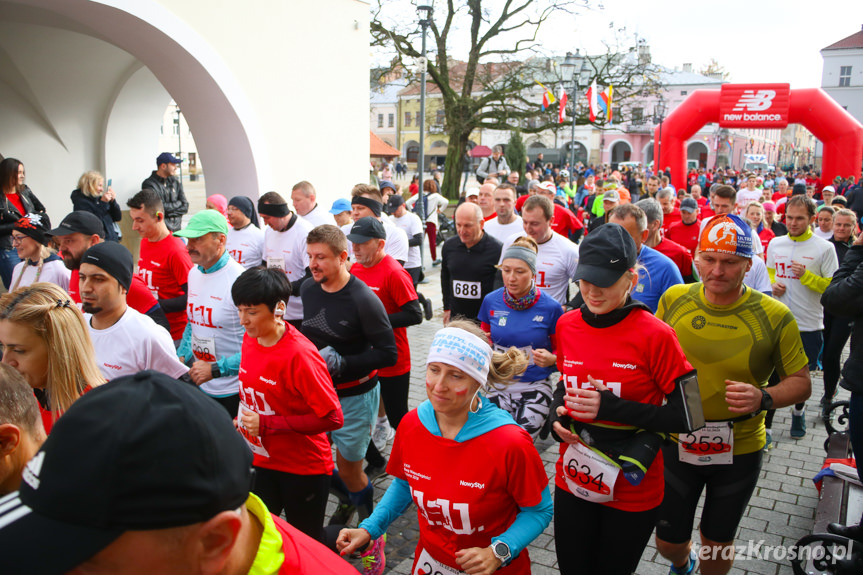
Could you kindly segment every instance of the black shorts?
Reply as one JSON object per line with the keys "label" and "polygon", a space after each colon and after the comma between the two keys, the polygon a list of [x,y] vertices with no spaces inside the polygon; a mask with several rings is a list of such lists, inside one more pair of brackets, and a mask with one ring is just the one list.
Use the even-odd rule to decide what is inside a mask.
{"label": "black shorts", "polygon": [[690,541],[697,505],[701,494],[706,486],[707,491],[700,526],[701,535],[712,541],[722,543],[733,541],[740,521],[755,489],[760,472],[763,452],[760,450],[749,454],[735,455],[732,464],[699,466],[680,462],[678,456],[678,447],[676,443],[667,443],[663,446],[665,487],[664,498],[660,508],[656,532],[658,538],[669,543],[680,544]]}

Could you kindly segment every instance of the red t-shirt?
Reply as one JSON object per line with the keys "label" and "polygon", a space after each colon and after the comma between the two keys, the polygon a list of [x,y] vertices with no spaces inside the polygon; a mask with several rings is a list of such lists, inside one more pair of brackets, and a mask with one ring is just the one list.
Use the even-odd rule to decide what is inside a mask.
{"label": "red t-shirt", "polygon": [[353,566],[331,550],[289,524],[274,514],[270,514],[282,539],[282,550],[284,554],[284,561],[279,570],[279,575],[317,575],[321,574],[342,575],[356,575],[357,571]]}
{"label": "red t-shirt", "polygon": [[18,211],[23,217],[27,215],[27,213],[24,207],[19,194],[17,192],[10,194],[6,194],[6,199],[13,204]]}
{"label": "red t-shirt", "polygon": [[483,221],[486,222],[496,218],[497,216],[496,212],[495,212],[490,215],[486,217],[483,218]]}
{"label": "red t-shirt", "polygon": [[674,223],[665,233],[665,239],[670,240],[680,245],[689,250],[690,255],[694,257],[698,243],[700,228],[700,223],[697,219],[693,224],[686,224],[682,221]]}
{"label": "red t-shirt", "polygon": [[[166,238],[157,242],[151,242],[145,238],[141,239],[138,266],[138,274],[157,300],[169,299],[182,296],[187,292],[180,287],[188,282],[189,270],[193,267],[184,242],[170,233]],[[180,339],[183,335],[187,321],[187,315],[184,309],[178,312],[166,313],[171,330],[171,335],[174,340]]]}
{"label": "red t-shirt", "polygon": [[765,253],[771,240],[775,238],[775,233],[766,226],[764,226],[761,232],[758,233],[760,239]]}
{"label": "red t-shirt", "polygon": [[703,220],[704,219],[708,219],[716,215],[714,211],[708,202],[701,208],[700,217],[699,219]]}
{"label": "red t-shirt", "polygon": [[[392,256],[386,255],[381,261],[370,269],[358,264],[351,266],[351,273],[368,285],[381,301],[388,315],[399,312],[404,305],[419,298],[418,297],[409,274]],[[410,351],[406,327],[393,328],[398,352],[398,358],[395,365],[377,370],[379,377],[395,377],[409,372],[411,368],[411,362]]]}
{"label": "red t-shirt", "polygon": [[[580,309],[566,314],[558,321],[555,337],[557,344],[557,366],[569,387],[589,388],[588,375],[605,384],[614,394],[623,399],[661,406],[666,395],[675,388],[675,379],[693,370],[684,354],[672,328],[644,309],[635,309],[623,320],[609,327],[595,328],[588,325],[582,318]],[[642,511],[652,509],[661,503],[664,490],[663,462],[661,451],[654,460],[640,484],[634,487],[620,473],[614,485],[614,500],[602,504],[625,511]],[[571,493],[564,477],[564,455],[569,445],[562,442],[556,467],[555,486]],[[600,422],[610,426],[620,426],[616,423]]]}
{"label": "red t-shirt", "polygon": [[521,213],[524,204],[530,196],[531,195],[527,194],[521,196],[517,198],[515,208],[517,212]]}
{"label": "red t-shirt", "polygon": [[[128,306],[145,315],[154,307],[159,303],[157,301],[139,276],[133,276],[129,289],[126,296],[126,301]],[[79,290],[79,270],[72,270],[70,278],[69,293],[71,298],[80,308],[81,300]]]}
{"label": "red t-shirt", "polygon": [[[39,407],[41,418],[46,435],[51,433],[55,419],[54,416],[54,412],[44,408],[37,398],[37,403]],[[87,385],[82,392],[82,396],[93,389],[91,386]],[[61,413],[57,416],[58,418],[63,414]]]}
{"label": "red t-shirt", "polygon": [[663,220],[662,229],[667,232],[671,225],[677,222],[681,221],[681,217],[680,213],[679,208],[675,207],[675,208],[672,212],[667,214],[663,212]]}
{"label": "red t-shirt", "polygon": [[692,275],[693,256],[685,247],[665,237],[654,249],[670,258],[678,268],[684,278]]}
{"label": "red t-shirt", "polygon": [[[416,410],[412,410],[402,420],[397,431],[387,469],[390,474],[408,482],[414,502],[418,508],[419,540],[411,573],[415,572],[417,561],[425,551],[435,560],[456,570],[460,569],[455,560],[455,551],[475,547],[485,548],[491,544],[491,538],[502,534],[513,522],[519,508],[539,505],[548,481],[542,462],[528,434],[518,425],[504,425],[475,438],[461,442],[433,435],[422,424]],[[499,573],[512,574],[530,574],[530,559],[526,549]]]}
{"label": "red t-shirt", "polygon": [[[325,363],[314,345],[294,327],[286,323],[286,329],[281,339],[272,347],[264,347],[244,333],[239,371],[241,410],[255,411],[263,417],[296,416],[312,414],[321,418],[341,407]],[[334,468],[330,446],[325,433],[306,435],[285,429],[275,433],[265,433],[257,437],[250,437],[240,425],[240,430],[254,453],[254,466],[300,475],[331,474]]]}
{"label": "red t-shirt", "polygon": [[559,234],[568,239],[570,231],[576,231],[583,228],[583,224],[571,211],[554,203],[554,213],[551,227],[554,232]]}

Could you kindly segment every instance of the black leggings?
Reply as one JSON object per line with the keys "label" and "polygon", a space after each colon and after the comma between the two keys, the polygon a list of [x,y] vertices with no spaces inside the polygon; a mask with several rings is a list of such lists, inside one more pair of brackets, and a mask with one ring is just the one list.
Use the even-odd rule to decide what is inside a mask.
{"label": "black leggings", "polygon": [[238,415],[240,400],[239,392],[238,394],[224,397],[219,397],[209,396],[225,408],[232,419],[235,419]]}
{"label": "black leggings", "polygon": [[659,507],[639,512],[623,511],[600,504],[586,501],[575,496],[560,487],[556,487],[554,506],[554,534],[559,570],[562,575],[578,574],[629,575],[635,572],[656,523]]}
{"label": "black leggings", "polygon": [[379,377],[381,392],[381,398],[385,408],[387,417],[393,429],[397,429],[401,419],[408,413],[408,399],[410,383],[410,371],[398,376],[390,377]]}
{"label": "black leggings", "polygon": [[824,336],[824,344],[822,360],[823,368],[824,396],[831,402],[835,393],[840,376],[841,353],[851,334],[853,319],[848,317],[840,317],[825,313],[824,318],[825,327]]}
{"label": "black leggings", "polygon": [[256,466],[253,492],[264,502],[270,512],[278,517],[284,510],[286,522],[318,541],[323,541],[323,524],[328,496],[330,480],[330,475],[299,475],[263,468]]}

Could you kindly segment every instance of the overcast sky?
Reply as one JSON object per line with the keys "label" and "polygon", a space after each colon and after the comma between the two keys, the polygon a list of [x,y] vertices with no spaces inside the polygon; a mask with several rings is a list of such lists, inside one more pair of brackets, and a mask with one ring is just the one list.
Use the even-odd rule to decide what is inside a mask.
{"label": "overcast sky", "polygon": [[[558,14],[544,26],[540,35],[544,53],[561,55],[577,48],[592,54],[605,52],[603,41],[613,40],[615,34],[632,42],[635,36],[645,39],[650,46],[653,62],[672,68],[691,62],[695,71],[714,59],[730,73],[729,81],[737,83],[762,82],[788,82],[794,88],[820,87],[822,68],[821,49],[861,30],[863,23],[863,0],[697,0],[691,3],[680,0],[590,0],[590,8],[579,9],[575,15]],[[415,13],[410,4],[397,2],[402,11],[398,20],[402,23],[413,21]],[[466,57],[457,48],[466,49],[463,33],[450,43],[451,55],[460,58]],[[442,23],[444,0],[435,0],[437,21]],[[483,5],[493,9],[500,4],[499,0],[490,0]]]}

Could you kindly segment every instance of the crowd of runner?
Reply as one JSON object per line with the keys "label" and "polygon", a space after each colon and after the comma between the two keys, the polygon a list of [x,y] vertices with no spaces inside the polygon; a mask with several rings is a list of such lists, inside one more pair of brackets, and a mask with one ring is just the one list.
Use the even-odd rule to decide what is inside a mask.
{"label": "crowd of runner", "polygon": [[[209,196],[206,208],[185,219],[188,205],[172,154],[161,154],[141,190],[125,202],[141,245],[137,261],[120,241],[121,208],[100,173],[87,171],[72,194],[73,209],[54,227],[36,195],[25,184],[24,165],[10,157],[0,162],[0,273],[8,292],[0,298],[0,573],[351,573],[356,569],[343,558],[356,557],[367,575],[385,570],[387,528],[414,504],[420,529],[412,573],[530,573],[528,545],[552,523],[560,572],[633,574],[652,535],[672,574],[725,574],[732,569],[735,534],[758,481],[762,458],[771,447],[773,411],[791,406],[791,438],[807,434],[806,399],[820,393],[818,417],[827,418],[839,383],[852,391],[852,442],[860,449],[863,388],[855,345],[843,373],[839,360],[863,307],[863,236],[858,235],[863,192],[851,177],[823,185],[815,172],[739,173],[730,169],[691,170],[676,189],[667,174],[529,162],[522,177],[496,150],[477,172],[479,187],[466,189],[454,211],[455,234],[435,250],[448,203],[434,178],[404,190],[389,180],[357,185],[329,208],[318,203],[314,184],[301,180],[285,195],[270,191],[258,198]],[[417,291],[424,281],[421,247],[427,238],[441,279],[442,325],[427,350],[411,343],[406,328],[434,319],[431,301]],[[424,360],[427,400],[411,411],[408,404],[412,363]],[[547,473],[535,444],[551,436],[561,446],[554,471]],[[393,479],[376,506],[374,479],[385,472]],[[836,525],[834,531],[863,541],[861,527]],[[824,390],[812,390],[811,371],[824,369]],[[690,538],[696,526],[700,534],[698,555]],[[338,504],[327,518],[330,495]]]}

